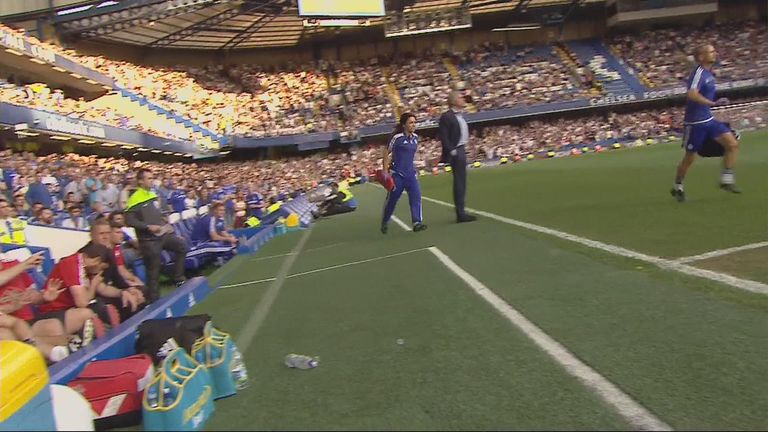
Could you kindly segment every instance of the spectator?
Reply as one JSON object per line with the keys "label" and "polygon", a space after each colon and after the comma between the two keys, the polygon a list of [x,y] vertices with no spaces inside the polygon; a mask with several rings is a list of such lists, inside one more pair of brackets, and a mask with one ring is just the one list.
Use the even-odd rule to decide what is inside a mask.
{"label": "spectator", "polygon": [[37,217],[30,220],[30,223],[37,225],[50,226],[55,226],[54,211],[48,207],[44,207],[40,209]]}
{"label": "spectator", "polygon": [[69,217],[65,219],[61,222],[61,226],[65,228],[84,230],[90,229],[90,225],[88,220],[82,215],[82,208],[78,205],[73,205],[68,208]]}
{"label": "spectator", "polygon": [[42,261],[42,254],[35,254],[21,263],[17,261],[7,262],[0,262],[0,340],[18,340],[33,345],[51,362],[58,362],[69,355],[69,350],[66,346],[68,341],[61,323],[54,319],[43,319],[35,320],[34,312],[29,305],[38,305],[51,300],[57,296],[61,283],[55,282],[42,292],[36,289],[32,280],[26,271],[37,267]]}
{"label": "spectator", "polygon": [[192,235],[192,240],[199,242],[209,242],[228,243],[235,247],[238,243],[238,239],[225,230],[225,204],[218,202],[212,205],[209,213],[198,220]]}

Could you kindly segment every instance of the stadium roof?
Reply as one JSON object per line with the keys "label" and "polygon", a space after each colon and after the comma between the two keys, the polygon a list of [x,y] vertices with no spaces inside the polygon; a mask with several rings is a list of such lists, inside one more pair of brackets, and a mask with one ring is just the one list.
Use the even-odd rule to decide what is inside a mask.
{"label": "stadium roof", "polygon": [[[109,1],[89,1],[76,12],[58,11],[56,22],[59,32],[66,37],[104,42],[153,47],[218,50],[293,46],[313,35],[332,32],[337,29],[304,26],[303,18],[298,16],[297,0],[131,0]],[[598,3],[604,0],[387,0],[387,12],[405,7],[405,11],[411,13],[443,8],[456,8],[467,5],[472,15],[505,12],[523,12],[530,8],[557,6],[567,8],[588,3]],[[385,18],[377,17],[369,20],[369,26],[382,26]],[[174,2],[177,7],[168,8]]]}

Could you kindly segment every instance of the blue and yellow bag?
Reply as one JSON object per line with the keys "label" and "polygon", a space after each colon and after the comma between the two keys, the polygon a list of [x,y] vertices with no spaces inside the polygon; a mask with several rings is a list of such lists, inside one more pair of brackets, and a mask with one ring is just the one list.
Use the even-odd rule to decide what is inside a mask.
{"label": "blue and yellow bag", "polygon": [[182,348],[177,348],[168,354],[155,376],[145,390],[143,398],[143,422],[145,431],[162,431],[169,430],[190,431],[201,430],[214,412],[213,397],[213,386],[210,375],[206,367],[198,363]]}
{"label": "blue and yellow bag", "polygon": [[196,341],[192,348],[192,356],[201,364],[208,368],[214,386],[214,399],[219,399],[237,394],[238,384],[242,389],[247,383],[247,373],[241,357],[230,335],[215,328],[210,321],[205,326],[203,336]]}

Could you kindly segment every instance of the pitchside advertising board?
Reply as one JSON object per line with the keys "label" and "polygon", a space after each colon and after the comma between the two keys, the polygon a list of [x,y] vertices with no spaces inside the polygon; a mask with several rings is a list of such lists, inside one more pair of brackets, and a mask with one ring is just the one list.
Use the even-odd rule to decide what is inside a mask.
{"label": "pitchside advertising board", "polygon": [[[684,86],[675,87],[648,91],[639,96],[635,94],[609,95],[589,99],[589,106],[611,105],[631,102],[639,100],[648,100],[668,98],[686,94],[688,89]],[[753,87],[760,87],[768,84],[768,79],[764,78],[754,78],[725,82],[717,84],[717,91],[726,90],[739,89]]]}

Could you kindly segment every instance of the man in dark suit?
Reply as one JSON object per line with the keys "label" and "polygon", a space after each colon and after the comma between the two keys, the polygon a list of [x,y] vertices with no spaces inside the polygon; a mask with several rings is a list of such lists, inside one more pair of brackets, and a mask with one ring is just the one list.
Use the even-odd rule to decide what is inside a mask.
{"label": "man in dark suit", "polygon": [[439,136],[442,148],[441,162],[449,163],[452,169],[453,177],[453,192],[457,221],[459,223],[475,221],[475,216],[467,214],[465,210],[466,178],[467,173],[466,164],[466,148],[469,138],[468,126],[463,116],[462,111],[466,103],[460,92],[452,91],[448,97],[449,110],[442,114],[439,121]]}

